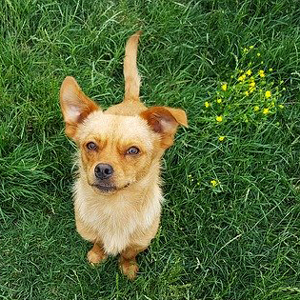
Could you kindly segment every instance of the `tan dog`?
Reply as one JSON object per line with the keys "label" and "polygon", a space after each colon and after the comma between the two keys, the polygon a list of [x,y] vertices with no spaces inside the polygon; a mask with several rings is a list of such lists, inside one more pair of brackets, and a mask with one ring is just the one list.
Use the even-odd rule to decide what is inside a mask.
{"label": "tan dog", "polygon": [[160,220],[162,196],[160,185],[160,160],[165,150],[173,144],[174,135],[179,125],[187,126],[187,118],[184,110],[165,107],[157,107],[147,108],[139,100],[140,79],[136,65],[137,49],[140,31],[129,38],[126,46],[124,64],[125,88],[125,96],[123,102],[104,111],[83,93],[73,77],[67,77],[62,84],[60,94],[60,102],[66,127],[66,135],[75,141],[79,149],[78,157],[79,175],[74,188],[76,228],[79,233],[83,238],[93,243],[93,247],[88,253],[87,258],[90,263],[96,264],[102,261],[109,254],[115,255],[120,254],[119,264],[122,271],[129,279],[134,279],[138,270],[136,255],[147,248],[157,232]]}

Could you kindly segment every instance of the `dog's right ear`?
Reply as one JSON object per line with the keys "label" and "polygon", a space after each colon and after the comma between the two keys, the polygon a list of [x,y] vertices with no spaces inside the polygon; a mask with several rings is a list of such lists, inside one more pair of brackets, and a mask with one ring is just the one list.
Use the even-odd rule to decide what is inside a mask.
{"label": "dog's right ear", "polygon": [[100,109],[100,107],[83,93],[81,89],[76,81],[72,76],[67,76],[63,82],[60,91],[60,102],[61,108],[66,126],[65,131],[67,136],[76,141],[76,133],[78,125],[83,122],[86,117],[92,112]]}

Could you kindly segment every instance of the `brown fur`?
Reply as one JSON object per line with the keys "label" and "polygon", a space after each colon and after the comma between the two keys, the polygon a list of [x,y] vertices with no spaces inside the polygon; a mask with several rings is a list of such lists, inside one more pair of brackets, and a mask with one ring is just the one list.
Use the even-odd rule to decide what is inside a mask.
{"label": "brown fur", "polygon": [[[160,186],[160,160],[165,150],[172,145],[178,125],[187,126],[187,119],[184,110],[167,107],[156,107],[148,108],[139,101],[140,78],[136,67],[137,48],[140,32],[138,32],[128,39],[125,50],[124,68],[125,84],[125,94],[123,102],[113,106],[103,112],[100,107],[83,93],[73,77],[66,77],[62,85],[60,95],[60,103],[66,126],[66,134],[77,143],[79,151],[78,156],[79,176],[75,183],[74,192],[74,203],[77,232],[85,239],[91,241],[94,245],[87,257],[90,263],[95,264],[100,262],[106,258],[108,254],[120,254],[119,264],[122,271],[129,279],[134,279],[138,270],[136,255],[147,248],[155,235],[159,226],[162,197]],[[95,175],[95,167],[99,164],[109,164],[114,171],[110,179],[100,180]],[[140,153],[131,154],[127,151],[133,147],[138,148]],[[94,145],[92,149],[87,148],[90,143]]]}

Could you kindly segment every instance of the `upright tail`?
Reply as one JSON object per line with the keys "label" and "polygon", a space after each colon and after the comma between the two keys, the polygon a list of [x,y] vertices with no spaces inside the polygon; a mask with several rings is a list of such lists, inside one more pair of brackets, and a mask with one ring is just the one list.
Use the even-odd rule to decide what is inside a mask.
{"label": "upright tail", "polygon": [[124,68],[125,88],[125,92],[124,101],[139,101],[140,78],[138,72],[136,60],[137,60],[137,51],[139,38],[142,32],[138,31],[130,37],[127,42],[125,49]]}

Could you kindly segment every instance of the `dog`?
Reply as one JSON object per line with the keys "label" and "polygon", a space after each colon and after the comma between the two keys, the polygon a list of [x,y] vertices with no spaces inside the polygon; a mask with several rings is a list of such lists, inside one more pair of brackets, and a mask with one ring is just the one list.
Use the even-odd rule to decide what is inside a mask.
{"label": "dog", "polygon": [[76,227],[79,234],[85,239],[93,243],[93,248],[87,253],[87,260],[92,264],[97,264],[101,262],[109,255],[119,255],[119,266],[124,275],[132,280],[137,276],[138,266],[136,259],[137,254],[145,250],[155,236],[159,227],[163,197],[160,185],[160,163],[163,152],[173,144],[174,136],[179,125],[188,126],[185,110],[161,106],[147,108],[139,99],[140,81],[136,62],[138,43],[141,32],[138,31],[128,39],[125,49],[124,67],[125,93],[123,101],[119,104],[112,106],[104,111],[93,101],[85,95],[74,78],[69,76],[64,79],[60,91],[60,104],[65,124],[65,134],[78,145],[78,175],[74,187],[74,204]]}

